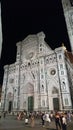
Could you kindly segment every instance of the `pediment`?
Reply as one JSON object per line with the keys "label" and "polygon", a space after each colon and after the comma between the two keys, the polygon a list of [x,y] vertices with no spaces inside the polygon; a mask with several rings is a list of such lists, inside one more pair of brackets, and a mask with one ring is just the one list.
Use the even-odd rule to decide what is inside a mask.
{"label": "pediment", "polygon": [[48,55],[46,54],[51,53],[52,49],[50,47],[45,41],[45,34],[42,32],[32,35],[28,35],[21,43],[22,44],[21,47],[22,49],[21,50],[22,54],[21,52],[21,57],[22,61],[25,61],[31,59],[36,59],[36,57],[39,57],[41,55]]}

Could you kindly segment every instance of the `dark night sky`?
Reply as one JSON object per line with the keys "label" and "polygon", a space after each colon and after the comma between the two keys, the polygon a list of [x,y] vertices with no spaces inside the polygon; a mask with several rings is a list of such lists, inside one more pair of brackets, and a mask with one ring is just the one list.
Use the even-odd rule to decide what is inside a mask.
{"label": "dark night sky", "polygon": [[27,0],[2,0],[2,27],[3,37],[2,52],[0,64],[0,84],[2,84],[3,70],[3,66],[6,64],[10,64],[14,62],[15,62],[16,56],[16,42],[17,42],[24,39],[27,35],[31,34],[35,34],[41,31],[43,31],[44,32],[46,36],[45,40],[53,50],[54,49],[57,47],[61,46],[62,43],[62,41],[70,52],[70,48],[68,36],[66,28],[65,20],[64,17],[61,2],[61,0],[48,0],[48,2],[45,0],[31,0],[31,2]]}

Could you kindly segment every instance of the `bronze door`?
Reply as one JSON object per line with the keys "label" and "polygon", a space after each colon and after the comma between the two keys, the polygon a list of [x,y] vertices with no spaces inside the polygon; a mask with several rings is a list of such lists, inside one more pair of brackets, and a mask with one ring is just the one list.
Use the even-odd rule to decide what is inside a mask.
{"label": "bronze door", "polygon": [[53,98],[53,104],[54,110],[59,110],[59,98]]}
{"label": "bronze door", "polygon": [[32,112],[33,111],[34,101],[33,96],[29,96],[28,99],[28,111]]}

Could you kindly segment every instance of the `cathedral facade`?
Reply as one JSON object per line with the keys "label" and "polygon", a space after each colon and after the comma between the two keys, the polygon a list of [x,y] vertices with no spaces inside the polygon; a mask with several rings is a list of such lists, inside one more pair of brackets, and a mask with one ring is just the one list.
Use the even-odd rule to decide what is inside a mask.
{"label": "cathedral facade", "polygon": [[[66,109],[68,110],[72,109],[71,91],[70,87],[73,82],[71,78],[69,75],[70,78],[68,78],[69,71],[73,72],[73,66],[69,59],[68,60],[69,57],[66,52],[66,48],[64,46],[56,48],[55,50],[52,50],[49,46],[45,41],[45,34],[42,32],[39,33],[34,35],[30,35],[25,38],[24,40],[17,43],[17,47],[16,62],[12,64],[4,66],[4,74],[2,91],[1,104],[2,110],[5,111],[23,111],[21,110],[33,111],[60,110]],[[69,79],[70,79],[71,82],[69,82]]]}

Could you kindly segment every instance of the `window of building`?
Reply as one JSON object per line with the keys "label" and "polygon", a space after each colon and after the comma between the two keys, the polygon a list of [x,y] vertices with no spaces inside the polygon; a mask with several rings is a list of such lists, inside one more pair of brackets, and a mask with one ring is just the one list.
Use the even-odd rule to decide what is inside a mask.
{"label": "window of building", "polygon": [[43,44],[40,44],[40,48],[42,45]]}
{"label": "window of building", "polygon": [[61,75],[64,75],[64,71],[61,71]]}
{"label": "window of building", "polygon": [[42,51],[42,48],[40,48],[40,51]]}
{"label": "window of building", "polygon": [[49,61],[48,57],[46,60],[46,63],[50,62]]}
{"label": "window of building", "polygon": [[63,69],[63,64],[60,64],[60,69]]}
{"label": "window of building", "polygon": [[50,59],[51,60],[52,60],[51,56]]}
{"label": "window of building", "polygon": [[59,59],[62,59],[62,55],[59,55]]}
{"label": "window of building", "polygon": [[56,71],[55,69],[52,69],[50,73],[52,74],[50,75],[55,75]]}
{"label": "window of building", "polygon": [[62,89],[65,90],[66,90],[66,85],[64,81],[62,81]]}
{"label": "window of building", "polygon": [[13,91],[16,92],[16,89]]}
{"label": "window of building", "polygon": [[24,66],[27,67],[27,65]]}
{"label": "window of building", "polygon": [[30,66],[30,62],[28,62],[28,66]]}
{"label": "window of building", "polygon": [[32,65],[34,65],[34,62],[32,62]]}
{"label": "window of building", "polygon": [[42,83],[42,91],[44,91],[44,85]]}
{"label": "window of building", "polygon": [[41,75],[41,79],[43,79],[43,75]]}
{"label": "window of building", "polygon": [[69,98],[65,98],[65,105],[68,105],[69,104],[68,99]]}
{"label": "window of building", "polygon": [[41,72],[43,72],[43,69],[41,67]]}
{"label": "window of building", "polygon": [[55,59],[56,59],[55,55],[54,58]]}
{"label": "window of building", "polygon": [[42,100],[42,105],[44,108],[45,104],[45,100]]}
{"label": "window of building", "polygon": [[44,88],[44,85],[42,85],[42,88]]}
{"label": "window of building", "polygon": [[13,77],[12,79],[11,77],[9,80],[9,83],[13,83],[14,81]]}

